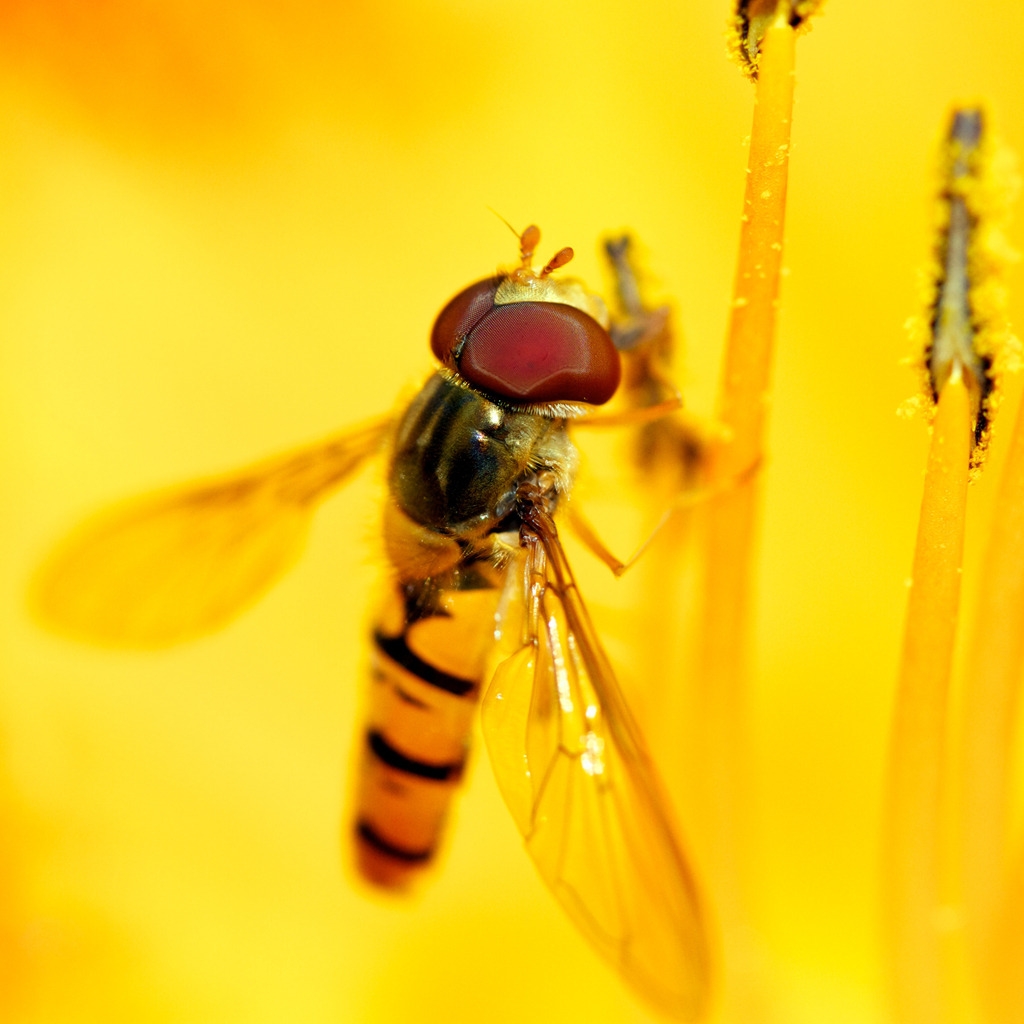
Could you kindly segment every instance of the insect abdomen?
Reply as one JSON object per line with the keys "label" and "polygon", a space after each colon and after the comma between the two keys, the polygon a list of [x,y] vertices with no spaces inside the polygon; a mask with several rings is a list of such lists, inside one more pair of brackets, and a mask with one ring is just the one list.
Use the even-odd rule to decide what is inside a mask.
{"label": "insect abdomen", "polygon": [[429,609],[419,609],[408,599],[415,588],[398,587],[374,633],[370,705],[364,737],[355,829],[359,870],[368,881],[388,888],[403,887],[431,861],[440,841],[450,802],[462,777],[468,751],[468,739],[479,694],[497,591],[489,585],[469,589],[431,590]]}

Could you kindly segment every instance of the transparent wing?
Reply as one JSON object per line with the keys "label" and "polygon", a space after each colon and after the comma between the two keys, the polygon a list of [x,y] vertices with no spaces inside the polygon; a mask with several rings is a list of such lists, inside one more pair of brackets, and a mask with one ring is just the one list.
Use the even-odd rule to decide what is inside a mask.
{"label": "transparent wing", "polygon": [[105,511],[83,524],[59,545],[39,571],[30,595],[33,608],[46,627],[92,643],[129,647],[159,647],[215,630],[255,600],[288,569],[300,553],[315,504],[346,480],[386,438],[391,422],[382,421],[231,474],[133,500]]}
{"label": "transparent wing", "polygon": [[484,733],[499,786],[541,876],[586,937],[648,1002],[679,1020],[698,1020],[707,1008],[711,977],[708,940],[695,881],[675,836],[664,791],[579,596],[550,516],[532,508],[523,537],[521,629],[512,640],[513,652],[499,665],[485,697],[482,712]]}

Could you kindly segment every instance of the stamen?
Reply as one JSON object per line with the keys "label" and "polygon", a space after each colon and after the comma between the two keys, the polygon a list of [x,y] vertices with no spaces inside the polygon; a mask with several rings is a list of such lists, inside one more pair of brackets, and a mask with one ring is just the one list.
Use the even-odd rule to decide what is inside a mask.
{"label": "stamen", "polygon": [[972,454],[972,468],[977,470],[983,462],[991,431],[993,415],[1001,400],[1000,376],[1018,362],[1017,347],[1006,326],[1003,268],[1007,256],[1000,232],[1001,208],[1006,205],[1007,182],[996,166],[999,153],[985,138],[983,113],[975,107],[955,112],[943,150],[938,215],[939,226],[929,289],[928,315],[911,323],[919,339],[925,339],[926,351],[922,366],[927,404],[934,402],[955,366],[959,366],[971,398],[971,413],[975,442]]}
{"label": "stamen", "polygon": [[758,956],[750,946],[749,881],[743,870],[744,851],[749,844],[749,754],[752,744],[745,732],[749,699],[748,661],[752,629],[752,585],[759,494],[748,469],[762,461],[780,281],[794,79],[795,41],[787,3],[772,18],[758,47],[758,73],[734,292],[718,411],[723,428],[720,442],[709,447],[707,486],[724,490],[708,520],[702,599],[703,608],[697,717],[703,722],[696,754],[706,769],[706,790],[716,796],[706,804],[708,862],[717,866],[711,880],[722,928],[735,952],[727,962],[723,987],[749,989],[749,980],[729,976],[744,960]]}
{"label": "stamen", "polygon": [[974,320],[971,308],[971,253],[978,222],[969,202],[981,142],[982,120],[977,109],[955,112],[943,155],[945,170],[941,199],[948,215],[939,235],[939,261],[927,362],[937,403],[925,478],[890,743],[883,840],[883,900],[895,1018],[906,1024],[921,1024],[946,1019],[951,998],[944,969],[943,935],[934,922],[943,901],[943,811],[947,798],[942,779],[952,665],[959,610],[967,490],[986,366],[975,348]]}
{"label": "stamen", "polygon": [[776,19],[784,19],[791,29],[799,29],[822,4],[825,0],[738,0],[731,20],[729,38],[729,49],[745,74],[754,81],[758,78],[761,48],[767,31]]}
{"label": "stamen", "polygon": [[960,368],[971,395],[972,417],[977,422],[985,379],[985,369],[974,346],[974,334],[970,299],[969,248],[977,229],[977,218],[969,208],[967,194],[977,174],[978,152],[982,129],[982,117],[978,109],[955,112],[945,153],[950,163],[941,200],[947,209],[948,223],[940,234],[937,250],[941,270],[936,285],[937,294],[931,322],[933,339],[928,356],[928,366],[932,394],[937,397],[956,366]]}

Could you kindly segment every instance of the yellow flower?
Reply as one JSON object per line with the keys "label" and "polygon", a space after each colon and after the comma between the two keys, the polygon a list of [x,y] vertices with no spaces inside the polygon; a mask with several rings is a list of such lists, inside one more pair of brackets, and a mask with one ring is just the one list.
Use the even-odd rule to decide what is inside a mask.
{"label": "yellow flower", "polygon": [[[95,508],[123,496],[245,463],[389,409],[428,372],[427,328],[444,299],[507,257],[510,236],[488,207],[518,226],[539,222],[552,249],[573,244],[581,277],[600,282],[597,236],[626,225],[642,240],[655,294],[672,300],[688,343],[680,376],[691,408],[712,415],[735,264],[752,88],[724,57],[725,8],[662,2],[499,5],[459,2],[193,5],[165,0],[80,5],[26,0],[0,10],[0,401],[2,638],[0,642],[0,1017],[37,1024],[59,1021],[624,1021],[648,1018],[590,952],[537,882],[482,758],[476,758],[443,866],[412,907],[367,899],[340,867],[338,832],[366,661],[362,644],[377,583],[380,476],[365,475],[319,515],[307,555],[287,581],[224,633],[160,655],[130,655],[84,649],[42,633],[23,608],[28,578],[56,537]],[[870,1024],[886,1020],[878,909],[882,778],[927,437],[921,422],[894,416],[912,389],[903,321],[917,309],[916,270],[928,260],[931,167],[949,105],[982,99],[1009,147],[1024,154],[1020,3],[833,4],[800,41],[782,301],[765,467],[748,722],[750,840],[742,855],[752,894],[753,1004],[737,1022]],[[653,719],[678,680],[631,674],[629,639],[652,612],[650,564],[618,585],[573,551],[599,625],[640,709]],[[968,521],[964,608],[970,610],[1004,451],[998,425]],[[692,760],[674,783],[685,821],[703,766]],[[1010,273],[1011,322],[1024,323],[1020,269]],[[1021,386],[1011,380],[1002,419],[1008,433]],[[613,529],[628,547],[634,523],[624,517]],[[581,479],[580,499],[605,500]]]}

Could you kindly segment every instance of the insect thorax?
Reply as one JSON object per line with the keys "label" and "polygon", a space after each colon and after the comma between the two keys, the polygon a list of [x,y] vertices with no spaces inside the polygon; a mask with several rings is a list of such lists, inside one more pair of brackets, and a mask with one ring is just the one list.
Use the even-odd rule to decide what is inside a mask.
{"label": "insect thorax", "polygon": [[[470,388],[436,373],[408,408],[398,428],[389,473],[389,488],[395,506],[387,524],[389,554],[403,576],[412,568],[407,561],[430,560],[432,551],[441,561],[448,561],[470,546],[478,549],[488,536],[515,528],[515,498],[520,483],[538,478],[547,480],[554,500],[569,487],[578,457],[566,433],[565,420],[502,408]],[[404,528],[397,523],[395,513],[407,523]],[[395,535],[397,530],[408,535],[405,539]],[[409,575],[418,576],[421,570],[412,570]]]}

